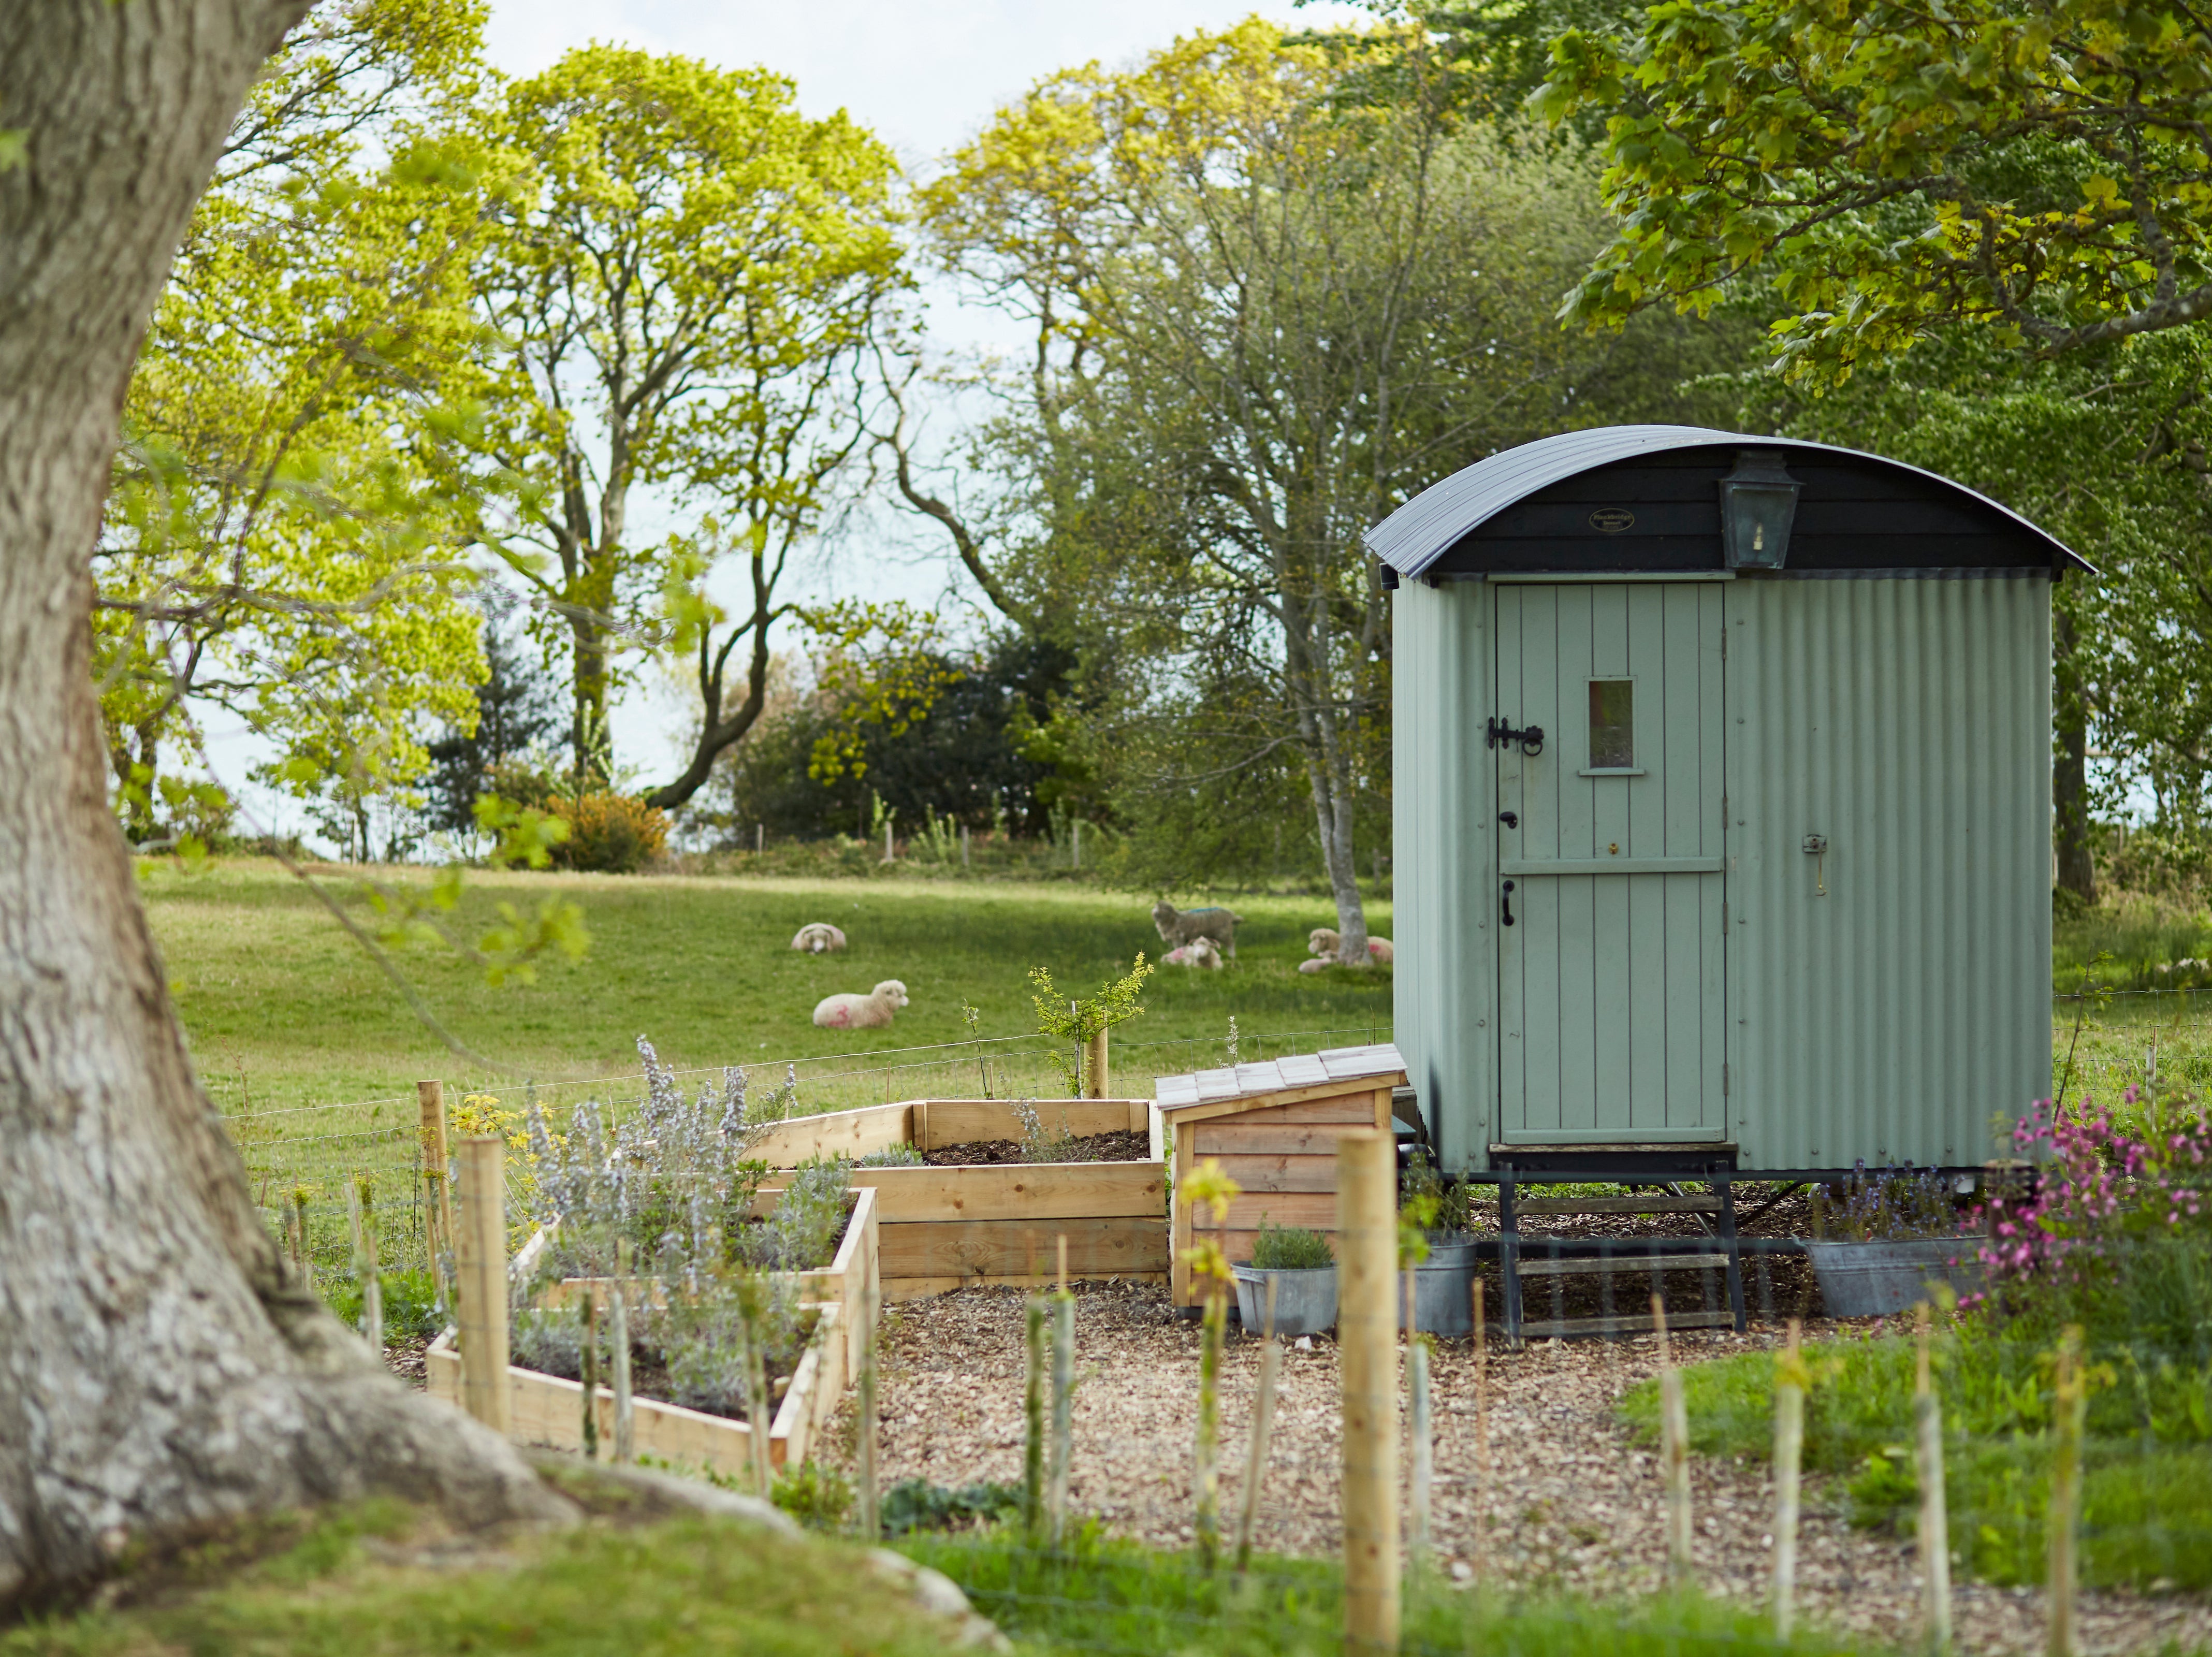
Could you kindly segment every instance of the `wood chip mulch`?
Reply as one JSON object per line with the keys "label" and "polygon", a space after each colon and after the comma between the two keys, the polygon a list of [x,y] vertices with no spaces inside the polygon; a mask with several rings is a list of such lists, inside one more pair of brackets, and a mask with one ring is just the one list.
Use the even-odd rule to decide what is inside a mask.
{"label": "wood chip mulch", "polygon": [[[1613,1417],[1618,1399],[1656,1369],[1653,1340],[1644,1338],[1537,1343],[1516,1354],[1492,1342],[1487,1365],[1486,1453],[1478,1458],[1474,1350],[1466,1340],[1438,1342],[1434,1368],[1437,1554],[1460,1581],[1480,1569],[1513,1585],[1609,1596],[1656,1588],[1662,1568],[1662,1496],[1656,1454],[1632,1446]],[[1111,1284],[1079,1287],[1073,1504],[1116,1533],[1171,1549],[1190,1541],[1192,1442],[1200,1332],[1152,1287]],[[885,1308],[879,1470],[884,1484],[919,1475],[943,1485],[1020,1479],[1024,1444],[1021,1295],[981,1288]],[[1324,1337],[1285,1353],[1257,1543],[1270,1551],[1321,1556],[1340,1549],[1340,1398],[1335,1344]],[[1805,1617],[1901,1647],[1917,1639],[1918,1609],[1913,1544],[1848,1527],[1840,1495],[1809,1479],[1799,1569]],[[1765,1601],[1771,1496],[1764,1466],[1701,1459],[1693,1463],[1697,1568],[1705,1587],[1755,1605]],[[2081,1649],[2089,1654],[2212,1647],[2212,1596],[2093,1593],[2081,1596]],[[1962,1583],[1955,1590],[1956,1641],[1963,1651],[1997,1657],[2041,1651],[2045,1636],[2041,1593]],[[1223,1512],[1236,1514],[1260,1342],[1232,1333],[1223,1367]],[[1778,1342],[1778,1329],[1755,1324],[1752,1333],[1685,1332],[1674,1338],[1686,1362]],[[823,1452],[836,1459],[852,1441],[849,1401]],[[1845,1326],[1818,1320],[1806,1332],[1814,1339]]]}

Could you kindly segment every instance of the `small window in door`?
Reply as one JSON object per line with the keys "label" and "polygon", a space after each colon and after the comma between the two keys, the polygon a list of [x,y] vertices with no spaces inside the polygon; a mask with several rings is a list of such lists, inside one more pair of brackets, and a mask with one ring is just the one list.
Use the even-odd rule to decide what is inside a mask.
{"label": "small window in door", "polygon": [[1625,679],[1594,679],[1589,682],[1589,766],[1593,771],[1632,770],[1635,768],[1633,701],[1634,681]]}

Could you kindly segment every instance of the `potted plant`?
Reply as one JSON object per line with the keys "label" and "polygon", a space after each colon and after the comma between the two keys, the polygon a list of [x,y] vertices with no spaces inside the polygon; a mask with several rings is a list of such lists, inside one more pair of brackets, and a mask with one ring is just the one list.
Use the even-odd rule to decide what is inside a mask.
{"label": "potted plant", "polygon": [[1951,1181],[1933,1169],[1885,1168],[1869,1175],[1862,1162],[1845,1187],[1840,1205],[1831,1200],[1826,1188],[1816,1187],[1813,1198],[1814,1239],[1803,1244],[1820,1284],[1824,1308],[1831,1317],[1863,1317],[1897,1314],[1927,1298],[1931,1282],[1943,1282],[1955,1293],[1979,1289],[1984,1273],[1972,1238],[1960,1235]]}
{"label": "potted plant", "polygon": [[1337,1317],[1338,1284],[1334,1259],[1328,1238],[1316,1231],[1273,1225],[1262,1217],[1250,1263],[1234,1266],[1240,1320],[1249,1332],[1263,1329],[1269,1280],[1276,1284],[1275,1333],[1286,1338],[1318,1333],[1333,1327]]}
{"label": "potted plant", "polygon": [[1447,1185],[1424,1149],[1415,1149],[1404,1175],[1405,1195],[1401,1205],[1401,1257],[1413,1278],[1414,1328],[1418,1331],[1450,1337],[1465,1337],[1472,1332],[1472,1304],[1478,1247],[1472,1223],[1472,1189],[1465,1182]]}

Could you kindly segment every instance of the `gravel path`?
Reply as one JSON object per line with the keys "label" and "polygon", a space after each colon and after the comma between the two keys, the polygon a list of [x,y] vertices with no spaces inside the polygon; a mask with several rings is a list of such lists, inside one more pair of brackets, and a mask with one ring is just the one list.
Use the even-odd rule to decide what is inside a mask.
{"label": "gravel path", "polygon": [[[1656,1458],[1631,1448],[1612,1418],[1615,1399],[1655,1369],[1651,1339],[1544,1343],[1515,1355],[1493,1347],[1489,1363],[1488,1478],[1478,1483],[1473,1352],[1465,1342],[1440,1343],[1435,1365],[1437,1553],[1462,1581],[1482,1569],[1513,1583],[1608,1595],[1656,1587],[1663,1552]],[[1110,1284],[1078,1290],[1078,1393],[1071,1502],[1119,1533],[1170,1548],[1187,1542],[1199,1332],[1153,1289]],[[884,1483],[918,1475],[943,1485],[1020,1479],[1023,1446],[1020,1295],[1012,1290],[975,1290],[886,1308],[880,1465]],[[1340,1547],[1337,1352],[1328,1338],[1285,1355],[1258,1545],[1275,1552],[1325,1555]],[[1912,1545],[1851,1530],[1840,1518],[1808,1514],[1801,1539],[1801,1599],[1806,1616],[1900,1645],[1916,1637],[1917,1588]],[[1754,1604],[1765,1595],[1771,1501],[1764,1467],[1693,1461],[1698,1569],[1706,1587]],[[2085,1654],[2212,1648],[2212,1601],[2203,1596],[2084,1595],[2081,1640]],[[2039,1653],[2044,1637],[2040,1593],[1967,1585],[1957,1589],[1954,1618],[1961,1648],[1978,1654]],[[1235,1514],[1260,1343],[1232,1334],[1223,1371],[1224,1514]],[[1768,1342],[1758,1330],[1747,1337],[1691,1331],[1675,1338],[1687,1360]],[[850,1443],[848,1421],[829,1441]],[[1808,1508],[1828,1507],[1810,1487]],[[1838,1327],[1816,1322],[1808,1338]]]}

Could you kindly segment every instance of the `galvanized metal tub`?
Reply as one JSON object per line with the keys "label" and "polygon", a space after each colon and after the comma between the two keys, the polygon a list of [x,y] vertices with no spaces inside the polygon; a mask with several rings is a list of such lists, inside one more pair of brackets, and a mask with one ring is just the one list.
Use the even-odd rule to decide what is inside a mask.
{"label": "galvanized metal tub", "polygon": [[1984,1279],[1975,1237],[1963,1235],[1913,1240],[1807,1242],[1803,1246],[1819,1281],[1825,1312],[1834,1318],[1886,1315],[1903,1311],[1929,1296],[1927,1286],[1932,1280],[1947,1283],[1960,1294],[1979,1290]]}
{"label": "galvanized metal tub", "polygon": [[[1428,1258],[1412,1271],[1414,1285],[1414,1326],[1417,1331],[1451,1337],[1466,1337],[1472,1333],[1472,1302],[1478,1245],[1473,1238],[1453,1234],[1431,1234]],[[1404,1287],[1401,1275],[1400,1318],[1402,1314]]]}
{"label": "galvanized metal tub", "polygon": [[1276,1283],[1275,1333],[1287,1338],[1323,1332],[1335,1325],[1338,1309],[1338,1277],[1335,1266],[1310,1269],[1262,1269],[1237,1264],[1231,1268],[1235,1277],[1239,1318],[1247,1332],[1260,1334],[1265,1328],[1267,1284],[1271,1278]]}

